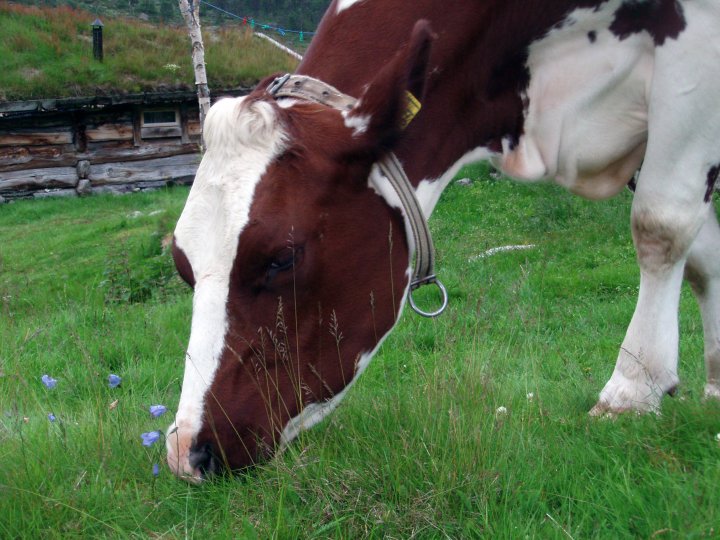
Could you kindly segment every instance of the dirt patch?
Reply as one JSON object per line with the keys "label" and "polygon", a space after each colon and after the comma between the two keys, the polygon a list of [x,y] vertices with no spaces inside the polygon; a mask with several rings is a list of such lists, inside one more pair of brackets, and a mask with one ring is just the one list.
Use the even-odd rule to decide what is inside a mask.
{"label": "dirt patch", "polygon": [[20,73],[25,80],[32,80],[43,74],[42,70],[30,67],[25,67],[20,70]]}

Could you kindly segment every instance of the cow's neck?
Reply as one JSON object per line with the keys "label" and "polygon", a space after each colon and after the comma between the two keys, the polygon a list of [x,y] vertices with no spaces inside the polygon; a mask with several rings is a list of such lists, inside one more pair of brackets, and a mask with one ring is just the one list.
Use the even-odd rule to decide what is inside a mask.
{"label": "cow's neck", "polygon": [[[492,150],[499,150],[502,137],[517,137],[522,116],[522,104],[518,93],[501,90],[490,98],[484,93],[490,69],[479,67],[478,33],[484,30],[480,22],[485,19],[480,11],[487,8],[470,1],[465,8],[442,9],[437,2],[421,0],[392,11],[392,21],[386,3],[373,0],[364,0],[337,14],[335,3],[328,11],[309,50],[298,71],[325,81],[347,94],[358,97],[388,59],[407,41],[414,23],[421,18],[429,18],[434,32],[442,36],[433,46],[427,86],[421,112],[411,123],[396,151],[426,210],[431,210],[439,194],[463,161],[475,161],[489,156]],[[500,107],[503,112],[502,121],[494,119],[491,111]],[[491,59],[485,58],[485,65],[490,65]]]}
{"label": "cow's neck", "polygon": [[[325,81],[347,94],[358,97],[384,64],[406,42],[416,21],[426,18],[439,38],[433,45],[428,79],[422,111],[409,126],[396,152],[421,199],[424,185],[429,195],[422,205],[433,207],[439,193],[462,162],[483,158],[515,148],[523,131],[524,108],[523,97],[530,75],[527,65],[528,46],[546,35],[550,29],[568,24],[568,16],[578,8],[594,9],[605,2],[601,0],[567,0],[560,2],[545,2],[538,0],[489,0],[446,3],[436,0],[416,0],[412,3],[374,0],[335,1],[326,14],[299,71]],[[338,12],[338,3],[348,7]]]}

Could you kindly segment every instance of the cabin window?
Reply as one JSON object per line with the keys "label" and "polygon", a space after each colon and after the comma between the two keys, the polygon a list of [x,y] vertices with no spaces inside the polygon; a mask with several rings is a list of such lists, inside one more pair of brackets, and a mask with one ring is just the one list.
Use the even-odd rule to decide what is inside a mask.
{"label": "cabin window", "polygon": [[142,126],[151,126],[155,127],[160,126],[172,126],[179,125],[179,115],[177,110],[147,110],[142,112]]}
{"label": "cabin window", "polygon": [[141,138],[146,139],[169,138],[177,138],[182,136],[179,109],[151,109],[151,110],[141,110]]}

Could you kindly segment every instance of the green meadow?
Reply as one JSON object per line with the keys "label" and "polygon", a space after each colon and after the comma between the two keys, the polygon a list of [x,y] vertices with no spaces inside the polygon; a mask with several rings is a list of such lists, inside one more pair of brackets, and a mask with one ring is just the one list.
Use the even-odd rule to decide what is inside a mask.
{"label": "green meadow", "polygon": [[[175,479],[164,464],[164,445],[142,446],[140,433],[167,428],[179,399],[192,306],[191,292],[178,280],[163,241],[172,230],[187,195],[186,187],[133,195],[14,202],[0,209],[0,538],[508,538],[716,538],[720,536],[720,405],[703,401],[702,323],[689,287],[683,290],[681,305],[681,388],[676,398],[664,398],[662,415],[626,415],[614,420],[590,418],[587,413],[610,374],[635,303],[639,276],[629,230],[630,191],[606,202],[586,202],[550,185],[523,185],[491,177],[483,166],[463,172],[474,180],[470,185],[450,184],[430,221],[438,254],[437,268],[450,293],[450,307],[438,320],[423,319],[406,310],[399,325],[337,411],[317,427],[301,435],[285,453],[247,473],[194,486]],[[525,244],[533,248],[482,255],[494,247]],[[168,406],[168,414],[154,419],[147,410],[156,403]],[[107,385],[110,373],[123,378],[118,388]],[[41,382],[43,374],[58,380],[51,390]]]}

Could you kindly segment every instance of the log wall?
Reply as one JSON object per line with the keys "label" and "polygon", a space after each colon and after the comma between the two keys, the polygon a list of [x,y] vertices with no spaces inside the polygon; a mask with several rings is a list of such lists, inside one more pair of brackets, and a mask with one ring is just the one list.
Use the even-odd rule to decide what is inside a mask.
{"label": "log wall", "polygon": [[[102,98],[68,101],[50,100],[9,104],[0,102],[0,202],[27,197],[44,197],[54,195],[73,195],[107,191],[123,192],[154,188],[175,183],[192,183],[199,161],[200,125],[196,97],[192,92],[181,99],[165,99],[159,94],[132,96],[128,99]],[[177,110],[178,125],[143,125],[143,110]],[[248,92],[247,88],[226,93],[239,96]]]}

